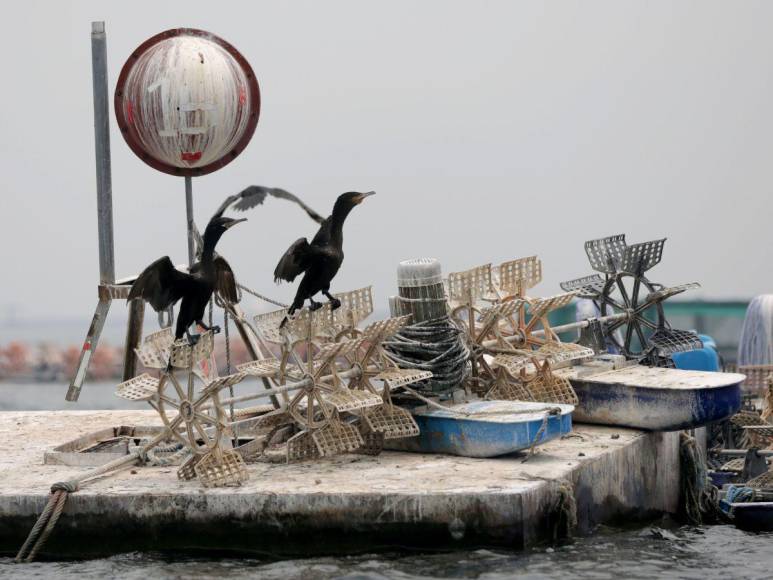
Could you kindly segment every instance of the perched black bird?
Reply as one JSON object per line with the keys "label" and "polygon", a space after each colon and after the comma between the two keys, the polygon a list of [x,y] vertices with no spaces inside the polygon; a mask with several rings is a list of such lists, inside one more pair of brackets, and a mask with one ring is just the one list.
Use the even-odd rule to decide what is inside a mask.
{"label": "perched black bird", "polygon": [[[200,260],[194,263],[187,273],[177,270],[167,255],[155,261],[142,272],[135,281],[129,293],[128,300],[143,298],[158,312],[167,309],[182,299],[176,323],[175,338],[180,339],[185,333],[192,345],[199,337],[190,335],[189,328],[194,322],[207,330],[211,330],[203,321],[206,307],[214,291],[231,303],[239,302],[234,274],[226,260],[214,254],[215,247],[221,236],[230,228],[246,219],[234,219],[221,216],[226,206],[218,210],[207,225],[204,233]],[[219,331],[219,327],[212,327],[214,331]]]}
{"label": "perched black bird", "polygon": [[[344,259],[343,247],[343,223],[353,208],[375,192],[362,193],[348,192],[339,196],[329,217],[320,221],[321,226],[310,244],[306,238],[300,238],[290,246],[279,262],[274,272],[275,282],[283,281],[292,282],[301,273],[306,272],[300,283],[294,300],[288,311],[288,316],[292,316],[296,310],[302,307],[305,300],[309,299],[311,311],[322,306],[313,300],[314,296],[321,291],[330,301],[334,310],[340,306],[340,301],[333,297],[329,292],[331,282],[337,273]],[[281,326],[287,321],[286,317]]]}

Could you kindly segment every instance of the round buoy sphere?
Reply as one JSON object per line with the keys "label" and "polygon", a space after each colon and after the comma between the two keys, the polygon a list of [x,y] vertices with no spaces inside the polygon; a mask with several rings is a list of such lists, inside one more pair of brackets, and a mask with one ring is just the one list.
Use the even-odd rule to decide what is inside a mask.
{"label": "round buoy sphere", "polygon": [[115,111],[122,134],[134,152],[144,161],[158,170],[177,175],[201,175],[218,169],[231,161],[244,149],[251,138],[258,120],[260,99],[257,81],[249,64],[237,50],[219,37],[203,31],[190,29],[174,29],[155,36],[136,49],[122,69],[115,93]]}

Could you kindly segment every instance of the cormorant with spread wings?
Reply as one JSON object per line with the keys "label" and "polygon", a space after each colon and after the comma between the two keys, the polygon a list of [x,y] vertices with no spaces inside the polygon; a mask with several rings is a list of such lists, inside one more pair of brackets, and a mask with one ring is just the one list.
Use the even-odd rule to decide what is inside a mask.
{"label": "cormorant with spread wings", "polygon": [[197,339],[189,333],[189,326],[195,322],[203,328],[209,330],[203,319],[206,306],[214,291],[231,303],[238,302],[237,284],[232,270],[226,261],[215,253],[215,246],[225,231],[234,225],[246,220],[223,217],[223,213],[232,206],[235,210],[244,211],[263,204],[267,196],[291,201],[297,204],[316,222],[323,223],[324,219],[296,196],[282,189],[253,185],[225,199],[211,219],[203,236],[194,227],[194,232],[199,249],[199,260],[186,272],[176,269],[168,256],[156,260],[141,273],[130,290],[129,299],[145,298],[157,312],[167,309],[182,299],[176,325],[175,338],[180,339],[185,333],[192,343]]}
{"label": "cormorant with spread wings", "polygon": [[[319,291],[330,300],[333,309],[340,307],[340,301],[330,294],[330,286],[344,259],[342,230],[344,222],[353,208],[375,192],[360,193],[356,192],[348,192],[339,196],[329,217],[321,221],[321,226],[310,244],[306,238],[301,238],[294,242],[279,261],[274,273],[275,282],[283,281],[292,282],[300,273],[305,273],[298,287],[295,298],[288,311],[288,316],[292,316],[296,310],[302,307],[305,300],[309,299],[311,311],[322,306],[312,299]],[[283,326],[288,318],[282,321]]]}
{"label": "cormorant with spread wings", "polygon": [[[239,302],[235,277],[231,268],[224,258],[215,255],[215,246],[223,234],[230,228],[246,219],[234,219],[221,216],[227,206],[219,209],[208,223],[203,236],[201,258],[186,272],[176,269],[168,256],[160,258],[147,267],[137,278],[131,288],[128,299],[144,299],[158,312],[166,310],[182,299],[177,318],[175,338],[180,339],[186,333],[190,342],[195,343],[198,337],[190,335],[189,328],[191,324],[196,323],[206,330],[210,330],[203,320],[206,307],[214,291],[230,303]],[[219,327],[212,327],[214,331],[219,331]]]}

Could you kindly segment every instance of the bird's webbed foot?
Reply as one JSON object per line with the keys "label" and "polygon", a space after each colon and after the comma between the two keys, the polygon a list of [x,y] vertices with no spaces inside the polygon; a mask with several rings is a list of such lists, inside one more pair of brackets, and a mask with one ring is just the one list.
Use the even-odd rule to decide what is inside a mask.
{"label": "bird's webbed foot", "polygon": [[341,307],[341,301],[337,298],[330,294],[329,291],[323,291],[324,294],[328,299],[331,305],[331,310],[335,310]]}
{"label": "bird's webbed foot", "polygon": [[313,301],[315,300],[309,299],[309,304],[310,302],[309,309],[311,311],[315,311],[322,307],[324,305],[321,303]]}
{"label": "bird's webbed foot", "polygon": [[221,332],[221,330],[220,326],[216,325],[210,326],[206,325],[203,321],[197,321],[197,325],[204,329],[206,331],[210,331],[214,334],[217,334]]}
{"label": "bird's webbed foot", "polygon": [[187,337],[189,346],[193,346],[197,344],[199,342],[201,334],[197,334],[193,335],[188,332],[186,332]]}

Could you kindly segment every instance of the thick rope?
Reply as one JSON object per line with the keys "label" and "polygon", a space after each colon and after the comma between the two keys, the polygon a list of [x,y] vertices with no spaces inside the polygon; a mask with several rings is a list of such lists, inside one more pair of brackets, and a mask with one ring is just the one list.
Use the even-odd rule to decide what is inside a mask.
{"label": "thick rope", "polygon": [[680,445],[681,471],[680,475],[683,498],[683,508],[687,521],[694,525],[700,525],[702,520],[700,495],[705,484],[700,469],[701,463],[698,457],[699,452],[694,438],[683,431],[680,435]]}
{"label": "thick rope", "polygon": [[259,299],[268,303],[272,304],[281,308],[289,308],[289,305],[280,302],[272,299],[261,294],[241,284],[236,283],[238,288]]}
{"label": "thick rope", "polygon": [[157,436],[148,443],[139,449],[133,450],[126,456],[109,462],[70,480],[56,483],[51,487],[51,494],[48,502],[19,551],[15,559],[16,562],[31,562],[43,546],[50,535],[64,508],[68,495],[77,491],[81,483],[111,472],[116,472],[146,460],[148,451],[159,444],[163,436]]}
{"label": "thick rope", "polygon": [[52,513],[58,502],[61,491],[55,491],[49,497],[48,502],[43,511],[34,525],[27,538],[17,554],[15,558],[15,562],[20,562],[25,559],[31,547],[34,549],[37,544],[41,533],[46,526]]}
{"label": "thick rope", "polygon": [[415,385],[425,391],[442,391],[458,386],[467,375],[469,353],[458,329],[447,316],[442,318],[430,320],[404,327],[383,344],[387,356],[400,367],[432,371],[433,377]]}
{"label": "thick rope", "polygon": [[706,522],[719,520],[723,518],[718,506],[718,490],[711,482],[708,476],[706,463],[697,446],[696,439],[684,431],[680,433],[680,481],[683,501],[682,506],[684,516],[689,523],[695,525],[700,525]]}
{"label": "thick rope", "polygon": [[554,540],[564,537],[571,538],[578,524],[577,511],[577,506],[572,485],[566,481],[561,481],[558,488],[558,497],[556,505],[556,511],[559,516],[553,530]]}
{"label": "thick rope", "polygon": [[[189,450],[181,443],[177,443],[169,446],[153,448],[148,450],[146,454],[147,458],[146,463],[151,466],[166,466],[175,464],[188,454]],[[168,456],[162,456],[158,454],[163,454]]]}
{"label": "thick rope", "polygon": [[524,463],[531,457],[533,456],[536,446],[539,442],[540,438],[545,431],[547,427],[548,423],[548,419],[551,414],[549,409],[548,412],[544,415],[543,420],[540,427],[534,437],[529,448],[529,451],[526,458],[525,458],[520,462]]}
{"label": "thick rope", "polygon": [[37,554],[45,544],[48,539],[61,515],[69,496],[69,492],[64,490],[56,490],[53,495],[55,496],[53,510],[39,539],[36,541],[25,560],[27,562],[33,561]]}

